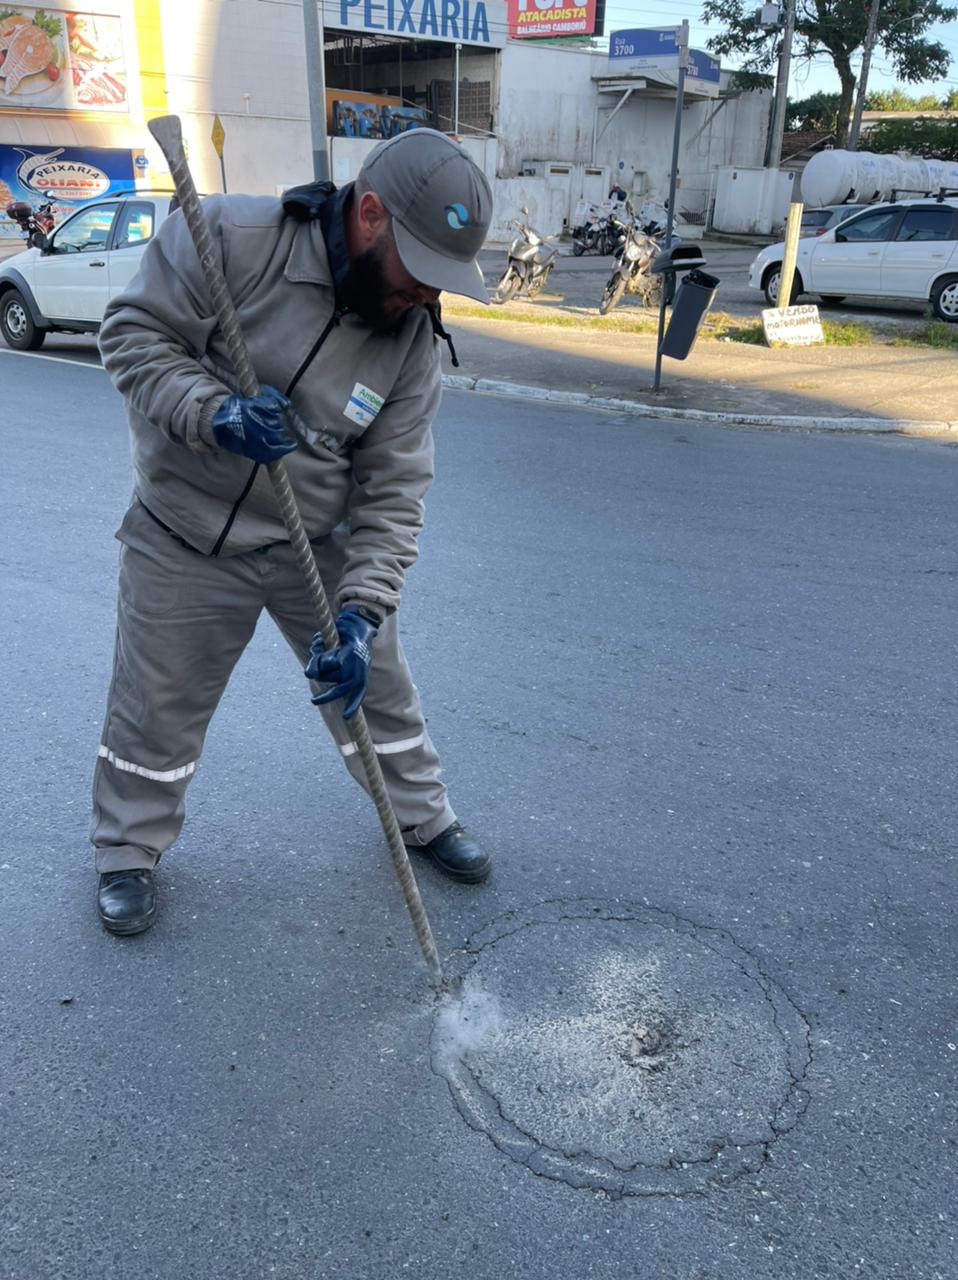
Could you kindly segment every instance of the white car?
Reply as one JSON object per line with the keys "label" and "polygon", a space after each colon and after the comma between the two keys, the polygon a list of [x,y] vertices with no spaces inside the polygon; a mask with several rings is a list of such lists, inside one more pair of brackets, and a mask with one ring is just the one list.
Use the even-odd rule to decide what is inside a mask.
{"label": "white car", "polygon": [[0,333],[8,346],[21,351],[37,350],[51,331],[76,333],[97,331],[109,299],[122,291],[136,275],[144,249],[165,217],[176,207],[175,194],[137,191],[107,197],[84,205],[56,228],[43,248],[33,246],[0,262]]}
{"label": "white car", "polygon": [[[825,303],[839,303],[848,295],[930,302],[936,316],[945,321],[958,322],[958,199],[926,198],[871,206],[817,237],[800,239],[791,302],[803,293],[818,294]],[[764,292],[768,304],[775,307],[785,246],[781,243],[762,249],[749,269],[749,285]]]}

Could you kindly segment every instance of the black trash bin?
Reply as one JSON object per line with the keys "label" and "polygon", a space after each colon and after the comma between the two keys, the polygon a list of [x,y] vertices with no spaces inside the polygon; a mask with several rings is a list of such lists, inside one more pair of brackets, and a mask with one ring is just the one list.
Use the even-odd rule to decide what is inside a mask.
{"label": "black trash bin", "polygon": [[674,359],[685,360],[693,346],[702,322],[711,305],[720,282],[718,278],[699,269],[693,269],[684,276],[675,294],[670,320],[663,339],[661,354]]}

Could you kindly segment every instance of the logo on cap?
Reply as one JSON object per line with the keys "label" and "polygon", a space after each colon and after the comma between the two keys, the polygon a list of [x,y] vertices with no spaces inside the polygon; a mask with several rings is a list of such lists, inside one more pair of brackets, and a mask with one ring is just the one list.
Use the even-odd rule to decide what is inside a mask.
{"label": "logo on cap", "polygon": [[461,203],[456,203],[446,206],[445,210],[448,222],[451,227],[456,230],[464,229],[469,223],[468,211]]}

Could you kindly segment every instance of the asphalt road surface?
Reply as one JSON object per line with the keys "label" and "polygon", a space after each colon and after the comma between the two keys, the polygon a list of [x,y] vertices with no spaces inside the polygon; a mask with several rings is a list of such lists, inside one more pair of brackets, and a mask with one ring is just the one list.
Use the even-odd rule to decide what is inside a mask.
{"label": "asphalt road surface", "polygon": [[419,863],[421,890],[448,970],[473,981],[469,1013],[441,1026],[371,806],[347,776],[307,699],[304,680],[268,620],[261,625],[212,724],[183,836],[161,865],[161,917],[151,933],[123,941],[100,932],[87,839],[89,785],[111,666],[117,526],[131,487],[122,408],[100,368],[2,354],[5,720],[0,851],[0,1276],[5,1280],[394,1280],[398,1277],[744,1280],[759,1278],[954,1280],[955,979],[956,449],[927,441],[752,432],[633,420],[460,393],[446,395],[437,434],[438,473],[404,607],[405,641],[459,813],[496,855],[495,878],[479,889],[453,886]]}

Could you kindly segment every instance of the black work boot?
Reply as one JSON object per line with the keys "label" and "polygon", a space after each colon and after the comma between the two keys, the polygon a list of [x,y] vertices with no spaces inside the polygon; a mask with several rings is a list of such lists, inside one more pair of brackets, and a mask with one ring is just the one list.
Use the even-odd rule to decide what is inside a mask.
{"label": "black work boot", "polygon": [[467,883],[477,883],[487,879],[492,869],[491,859],[466,832],[457,820],[426,844],[407,846],[414,852],[431,858],[435,865],[452,879]]}
{"label": "black work boot", "polygon": [[138,868],[104,873],[99,876],[98,901],[98,910],[101,922],[109,932],[120,935],[136,934],[149,928],[154,922],[156,911],[156,897],[153,871]]}

